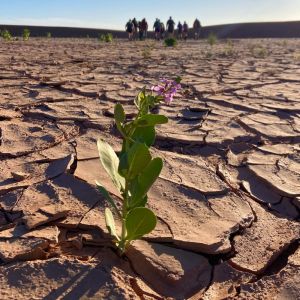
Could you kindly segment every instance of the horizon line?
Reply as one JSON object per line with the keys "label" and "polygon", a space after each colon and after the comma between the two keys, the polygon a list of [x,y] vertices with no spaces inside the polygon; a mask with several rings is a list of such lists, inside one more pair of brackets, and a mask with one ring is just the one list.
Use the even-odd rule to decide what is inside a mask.
{"label": "horizon line", "polygon": [[[121,29],[116,29],[101,27],[103,28],[97,27],[89,27],[79,26],[73,25],[75,26],[65,25],[43,25],[17,24],[0,24],[1,28],[3,26],[9,26],[28,27],[41,27],[60,28],[73,28],[82,29],[101,30],[121,31],[125,31]],[[246,22],[226,23],[216,24],[212,25],[208,25],[202,26],[203,28],[229,25],[248,24],[255,24],[274,23],[291,23],[300,22],[300,18],[299,20],[275,21],[260,21]]]}

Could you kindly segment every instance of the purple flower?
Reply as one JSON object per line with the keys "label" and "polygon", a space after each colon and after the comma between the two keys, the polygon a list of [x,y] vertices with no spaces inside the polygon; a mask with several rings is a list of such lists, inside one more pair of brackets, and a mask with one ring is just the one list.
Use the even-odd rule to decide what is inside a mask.
{"label": "purple flower", "polygon": [[181,89],[181,85],[175,81],[166,79],[161,79],[160,82],[164,84],[163,85],[159,84],[161,85],[153,86],[151,89],[151,91],[156,93],[158,96],[162,96],[164,99],[166,104],[170,104],[173,100],[173,99],[177,92]]}
{"label": "purple flower", "polygon": [[159,95],[162,95],[163,94],[165,89],[164,88],[163,86],[159,85],[155,86],[154,85],[151,89],[151,91],[155,92]]}

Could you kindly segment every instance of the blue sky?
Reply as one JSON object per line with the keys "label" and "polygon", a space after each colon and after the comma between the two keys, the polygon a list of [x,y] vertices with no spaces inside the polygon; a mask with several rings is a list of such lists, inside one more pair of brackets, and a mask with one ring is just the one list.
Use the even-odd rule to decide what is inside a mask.
{"label": "blue sky", "polygon": [[174,0],[170,1],[162,0],[1,0],[0,19],[0,24],[40,25],[59,26],[67,26],[101,28],[116,29],[123,29],[126,22],[129,18],[135,16],[139,19],[145,17],[151,24],[158,16],[161,20],[165,20],[172,15],[175,20],[186,21],[191,24],[197,16],[204,25],[211,25],[229,23],[264,21],[277,21],[300,20],[300,0]]}

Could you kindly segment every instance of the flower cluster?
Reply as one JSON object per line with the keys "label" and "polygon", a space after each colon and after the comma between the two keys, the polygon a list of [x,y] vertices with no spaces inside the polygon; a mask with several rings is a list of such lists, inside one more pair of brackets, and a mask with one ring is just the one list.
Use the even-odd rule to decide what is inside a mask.
{"label": "flower cluster", "polygon": [[180,86],[179,80],[172,80],[166,79],[162,79],[159,81],[163,84],[160,84],[151,88],[151,91],[156,93],[158,96],[162,96],[167,104],[170,104],[173,100],[173,99],[177,92],[181,89],[181,84]]}

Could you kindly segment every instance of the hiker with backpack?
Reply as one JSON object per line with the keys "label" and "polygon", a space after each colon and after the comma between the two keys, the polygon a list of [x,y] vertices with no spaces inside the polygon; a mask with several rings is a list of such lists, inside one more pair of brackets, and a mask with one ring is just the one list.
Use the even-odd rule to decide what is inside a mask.
{"label": "hiker with backpack", "polygon": [[128,34],[128,39],[131,40],[132,40],[133,34],[133,28],[134,26],[131,20],[131,18],[127,23],[125,27],[126,31]]}
{"label": "hiker with backpack", "polygon": [[140,35],[140,40],[145,40],[143,39],[147,38],[148,24],[145,18],[139,23]]}
{"label": "hiker with backpack", "polygon": [[183,37],[185,41],[187,40],[188,36],[189,28],[187,22],[186,24],[186,20],[183,25]]}
{"label": "hiker with backpack", "polygon": [[165,37],[165,33],[166,29],[165,31],[165,26],[163,22],[161,22],[160,31],[160,35],[163,40]]}
{"label": "hiker with backpack", "polygon": [[178,39],[182,39],[183,27],[183,26],[179,20],[179,22],[177,26],[177,35]]}
{"label": "hiker with backpack", "polygon": [[173,20],[171,16],[167,22],[167,29],[168,35],[169,37],[173,37],[174,34],[175,24],[174,20]]}
{"label": "hiker with backpack", "polygon": [[201,27],[202,27],[200,22],[196,17],[196,21],[195,19],[193,26],[194,33],[194,37],[195,39],[199,39],[201,34]]}
{"label": "hiker with backpack", "polygon": [[137,22],[136,18],[133,18],[132,22],[133,24],[133,39],[136,39],[138,34],[138,20]]}
{"label": "hiker with backpack", "polygon": [[161,30],[161,23],[159,19],[157,17],[153,27],[155,34],[155,38],[156,40],[160,40]]}

